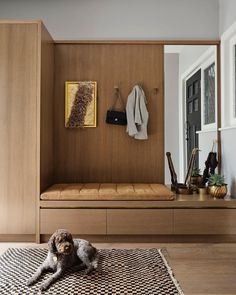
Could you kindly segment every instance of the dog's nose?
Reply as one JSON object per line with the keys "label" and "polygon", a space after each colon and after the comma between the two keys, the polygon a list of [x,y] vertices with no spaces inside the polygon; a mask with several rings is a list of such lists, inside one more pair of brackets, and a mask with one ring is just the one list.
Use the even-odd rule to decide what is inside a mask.
{"label": "dog's nose", "polygon": [[70,246],[69,245],[65,245],[64,250],[65,251],[66,251],[70,250]]}

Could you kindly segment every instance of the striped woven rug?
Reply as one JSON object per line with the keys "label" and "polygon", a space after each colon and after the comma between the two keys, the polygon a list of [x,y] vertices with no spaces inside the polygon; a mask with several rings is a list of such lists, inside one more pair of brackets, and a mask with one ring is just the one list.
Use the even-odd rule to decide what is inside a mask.
{"label": "striped woven rug", "polygon": [[[100,257],[98,269],[89,275],[83,274],[83,271],[75,273],[67,272],[62,278],[52,285],[48,290],[43,292],[43,294],[49,294],[53,295],[58,294],[105,295],[122,294],[132,295],[130,294],[141,295],[176,295],[183,294],[173,274],[164,257],[159,249],[103,249],[98,251],[100,252]],[[18,294],[22,295],[27,294],[40,294],[39,287],[43,281],[53,273],[47,273],[43,275],[39,282],[30,287],[26,287],[26,281],[34,273],[36,269],[43,261],[47,254],[47,249],[31,248],[9,248],[0,258],[0,294],[5,295]]]}

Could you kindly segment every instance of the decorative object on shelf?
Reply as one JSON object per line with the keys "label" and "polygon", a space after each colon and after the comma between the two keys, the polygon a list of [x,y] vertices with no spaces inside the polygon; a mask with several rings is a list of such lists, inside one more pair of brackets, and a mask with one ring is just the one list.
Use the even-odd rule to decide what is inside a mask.
{"label": "decorative object on shelf", "polygon": [[194,185],[198,186],[201,182],[202,178],[201,171],[199,168],[196,167],[194,168],[193,169],[190,181],[192,185]]}
{"label": "decorative object on shelf", "polygon": [[191,178],[194,167],[195,162],[197,153],[197,152],[201,151],[197,148],[194,148],[192,151],[189,163],[187,172],[184,185],[189,184],[187,185],[191,186]]}
{"label": "decorative object on shelf", "polygon": [[208,181],[211,175],[215,174],[215,170],[218,164],[217,158],[217,154],[214,150],[217,143],[217,140],[214,140],[213,143],[212,149],[210,153],[209,153],[206,161],[205,162],[205,168],[203,172],[203,176],[201,181],[199,185],[199,186],[204,187]]}
{"label": "decorative object on shelf", "polygon": [[227,184],[224,183],[224,176],[223,176],[219,174],[214,174],[210,176],[209,181],[209,187],[208,185],[209,193],[210,195],[215,198],[223,198],[226,196],[227,192]]}
{"label": "decorative object on shelf", "polygon": [[88,127],[96,127],[96,107],[97,87],[97,83],[93,81],[82,81],[80,82],[66,82],[65,85],[66,94],[65,95],[65,127],[69,128]]}
{"label": "decorative object on shelf", "polygon": [[198,188],[202,180],[201,170],[199,168],[195,167],[196,168],[193,168],[192,174],[190,180],[191,185],[194,191],[198,192]]}
{"label": "decorative object on shelf", "polygon": [[193,189],[191,183],[191,177],[193,169],[193,166],[195,161],[196,155],[199,150],[198,148],[194,148],[192,151],[192,152],[188,168],[187,174],[185,179],[185,183],[178,183],[177,178],[171,156],[171,154],[172,153],[168,152],[166,154],[170,171],[172,184],[171,186],[172,190],[176,191],[177,194],[191,194],[193,193]]}
{"label": "decorative object on shelf", "polygon": [[[118,86],[115,86],[114,89],[114,94],[113,96],[114,102],[111,108],[107,111],[106,118],[106,122],[107,124],[122,125],[127,125],[127,119],[126,114],[125,105],[121,96],[120,91]],[[122,109],[120,110],[116,109],[116,104],[119,99],[122,105]]]}
{"label": "decorative object on shelf", "polygon": [[206,186],[202,187],[198,187],[197,190],[198,194],[199,192],[199,195],[207,195],[208,193],[208,187]]}
{"label": "decorative object on shelf", "polygon": [[171,154],[170,152],[166,152],[166,154],[168,162],[169,169],[170,171],[172,185],[171,183],[171,189],[172,191],[176,191],[178,185],[177,178],[177,174],[176,174],[174,166],[172,161]]}
{"label": "decorative object on shelf", "polygon": [[171,182],[172,182],[171,186],[171,190],[176,192],[178,194],[192,194],[192,189],[187,186],[187,185],[182,183],[178,183],[177,178],[177,174],[176,174],[174,166],[172,160],[171,154],[170,152],[166,152],[167,160],[168,160],[168,164],[171,176]]}

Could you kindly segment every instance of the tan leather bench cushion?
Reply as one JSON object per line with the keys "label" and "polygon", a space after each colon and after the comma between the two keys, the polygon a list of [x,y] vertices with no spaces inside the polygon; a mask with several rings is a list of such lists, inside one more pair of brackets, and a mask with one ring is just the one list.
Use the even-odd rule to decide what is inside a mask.
{"label": "tan leather bench cushion", "polygon": [[172,191],[165,186],[161,184],[141,184],[137,183],[133,184],[111,183],[78,183],[74,184],[56,184],[52,186],[40,195],[42,200],[173,200],[175,196]]}

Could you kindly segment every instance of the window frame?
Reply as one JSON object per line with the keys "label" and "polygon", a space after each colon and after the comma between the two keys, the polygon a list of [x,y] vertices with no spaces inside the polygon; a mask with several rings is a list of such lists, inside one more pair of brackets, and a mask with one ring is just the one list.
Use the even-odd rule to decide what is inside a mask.
{"label": "window frame", "polygon": [[[218,95],[217,90],[217,66],[216,57],[214,53],[208,57],[206,61],[204,61],[201,65],[201,111],[201,131],[213,131],[217,130],[217,99]],[[205,103],[204,105],[205,99],[205,71],[208,67],[212,65],[214,62],[215,64],[215,122],[213,123],[205,124]]]}

